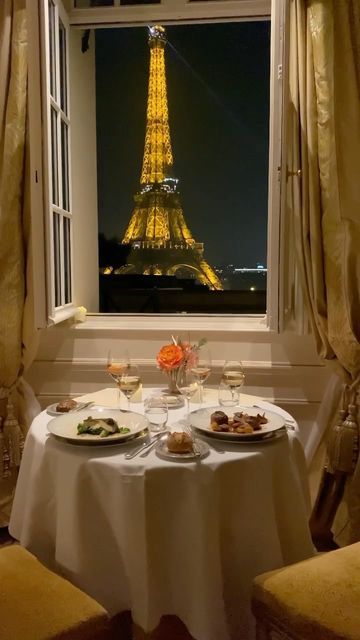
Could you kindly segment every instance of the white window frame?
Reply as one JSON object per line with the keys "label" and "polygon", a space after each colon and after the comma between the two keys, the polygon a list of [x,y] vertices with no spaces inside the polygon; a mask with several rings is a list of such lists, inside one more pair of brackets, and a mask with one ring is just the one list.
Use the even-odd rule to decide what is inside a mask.
{"label": "white window frame", "polygon": [[[283,89],[285,44],[283,34],[288,0],[245,0],[214,0],[210,2],[188,2],[184,0],[163,0],[160,5],[122,6],[80,9],[71,8],[68,15],[70,27],[85,28],[144,25],[160,21],[165,24],[176,24],[196,22],[217,22],[221,21],[271,18],[272,25],[271,34],[270,115],[269,150],[268,248],[267,313],[263,315],[211,314],[157,314],[142,315],[124,314],[88,314],[87,321],[78,328],[102,328],[144,329],[144,321],[148,330],[200,330],[278,332],[284,327],[283,316],[284,298],[282,291],[286,284],[280,262],[281,210],[284,198],[282,158],[283,152],[283,131],[284,93]],[[73,304],[54,309],[52,280],[48,286],[48,297],[51,301],[49,319],[51,324],[73,316],[76,310]],[[44,190],[49,203],[49,185],[48,164],[45,164]],[[51,250],[49,227],[47,222],[47,261],[48,269]],[[48,322],[37,321],[38,326],[47,326]],[[28,6],[32,5],[31,12],[35,11],[31,0],[27,0]],[[62,14],[62,21],[66,24],[66,16]],[[42,46],[46,51],[46,41]],[[45,130],[44,139],[48,142]],[[58,5],[60,0],[54,0]]]}
{"label": "white window frame", "polygon": [[[73,316],[76,311],[72,298],[74,290],[73,273],[72,191],[71,186],[71,141],[70,118],[69,78],[69,22],[67,13],[59,0],[42,0],[39,4],[40,34],[42,103],[43,139],[43,200],[44,212],[46,269],[48,276],[43,284],[46,290],[47,302],[47,319],[40,326],[58,323]],[[61,104],[59,45],[59,28],[60,20],[65,30],[66,82],[66,112],[62,109]],[[49,6],[50,2],[54,8],[54,23],[55,47],[57,53],[55,57],[55,96],[51,96],[49,68],[50,64],[49,49]],[[51,126],[51,113],[52,109],[56,114],[57,164],[58,204],[53,204]],[[66,210],[63,200],[62,150],[62,141],[61,126],[63,122],[67,128],[68,206]],[[57,277],[55,265],[54,230],[54,213],[59,217],[59,229],[60,261],[58,265],[58,285],[60,299],[58,303],[55,294],[55,278]],[[65,299],[65,282],[66,278],[65,255],[64,222],[66,218],[69,222],[70,247],[68,247],[70,262],[70,276],[67,280],[68,294],[68,300]]]}

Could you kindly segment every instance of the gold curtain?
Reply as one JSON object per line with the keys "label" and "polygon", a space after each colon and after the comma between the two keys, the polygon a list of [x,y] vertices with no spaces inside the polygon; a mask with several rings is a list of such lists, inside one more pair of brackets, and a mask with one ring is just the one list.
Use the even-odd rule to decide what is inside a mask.
{"label": "gold curtain", "polygon": [[0,326],[0,415],[5,418],[0,434],[0,527],[8,523],[20,457],[22,440],[31,419],[38,410],[39,406],[29,386],[22,377],[24,366],[29,366],[38,339],[33,326],[33,306],[30,258],[29,175],[26,121],[27,105],[27,36],[25,0],[3,0],[0,6],[0,297],[1,303]]}
{"label": "gold curtain", "polygon": [[[302,284],[319,355],[338,373],[345,385],[348,400],[355,402],[360,378],[360,186],[358,165],[360,157],[360,0],[290,0],[290,131],[288,166],[290,172],[301,170],[301,177],[291,178],[288,183],[289,214],[293,216],[295,241]],[[355,523],[356,501],[360,512],[360,469],[356,468],[355,473],[349,476],[342,505],[341,544],[360,541],[360,516]]]}

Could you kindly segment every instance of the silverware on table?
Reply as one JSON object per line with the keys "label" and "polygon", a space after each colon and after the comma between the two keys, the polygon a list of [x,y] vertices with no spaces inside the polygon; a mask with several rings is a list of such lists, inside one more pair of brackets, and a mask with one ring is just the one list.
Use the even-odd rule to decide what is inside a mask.
{"label": "silverware on table", "polygon": [[78,407],[73,410],[72,413],[83,410],[84,409],[90,406],[95,404],[95,402],[94,401],[90,401],[86,403],[83,403]]}
{"label": "silverware on table", "polygon": [[158,441],[161,436],[166,435],[164,434],[169,432],[164,430],[155,434],[151,440],[147,442],[142,443],[141,445],[130,452],[125,454],[125,459],[128,460],[133,458],[139,454],[144,452],[147,449],[151,447],[152,448]]}
{"label": "silverware on table", "polygon": [[140,454],[140,457],[143,458],[147,457],[149,454],[158,443],[166,438],[170,432],[166,430],[162,432],[161,433],[160,437],[155,438],[148,446],[144,452]]}

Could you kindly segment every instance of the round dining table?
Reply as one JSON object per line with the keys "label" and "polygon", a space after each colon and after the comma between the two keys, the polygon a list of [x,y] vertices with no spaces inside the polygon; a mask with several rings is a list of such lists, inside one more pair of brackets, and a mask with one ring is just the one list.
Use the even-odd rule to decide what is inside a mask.
{"label": "round dining table", "polygon": [[[126,459],[124,455],[135,447],[134,442],[106,447],[77,446],[55,439],[46,428],[51,418],[45,410],[34,419],[26,439],[9,528],[12,535],[47,566],[65,577],[97,600],[112,614],[130,610],[135,623],[148,633],[155,628],[163,615],[177,615],[195,640],[251,640],[255,635],[250,603],[252,580],[257,574],[311,557],[314,552],[308,526],[309,502],[304,456],[298,436],[298,426],[292,417],[279,407],[255,397],[242,394],[240,403],[278,413],[288,427],[274,438],[256,442],[234,443],[206,437],[210,453],[204,458],[190,461],[161,459],[153,449],[148,455]],[[174,431],[186,412],[183,408],[169,409],[168,423]],[[215,391],[207,389],[203,403],[210,407],[218,404]],[[142,401],[131,406],[133,411],[143,412]],[[143,399],[155,390],[143,388]]]}

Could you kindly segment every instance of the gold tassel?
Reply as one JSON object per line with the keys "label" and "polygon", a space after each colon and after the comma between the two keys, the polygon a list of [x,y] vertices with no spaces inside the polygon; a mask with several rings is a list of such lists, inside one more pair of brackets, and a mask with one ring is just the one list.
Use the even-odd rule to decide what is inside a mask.
{"label": "gold tassel", "polygon": [[328,462],[327,466],[327,470],[331,473],[335,473],[338,467],[340,460],[340,442],[343,422],[344,422],[346,415],[346,411],[343,409],[339,411],[338,418],[336,422],[331,431],[327,445]]}
{"label": "gold tassel", "polygon": [[[329,468],[333,473],[337,471],[350,474],[354,471],[359,452],[359,431],[357,421],[357,406],[351,403],[348,407],[348,414],[345,420],[340,425],[340,421],[335,425],[328,444],[329,464]],[[340,411],[340,417],[346,412]]]}
{"label": "gold tassel", "polygon": [[4,442],[4,436],[2,426],[2,419],[0,416],[0,479],[3,478],[4,464],[4,453],[5,449]]}
{"label": "gold tassel", "polygon": [[15,417],[13,404],[8,399],[7,410],[7,415],[4,422],[4,430],[3,428],[5,445],[8,451],[10,460],[10,467],[19,467],[21,459],[21,447],[22,433],[17,418]]}

